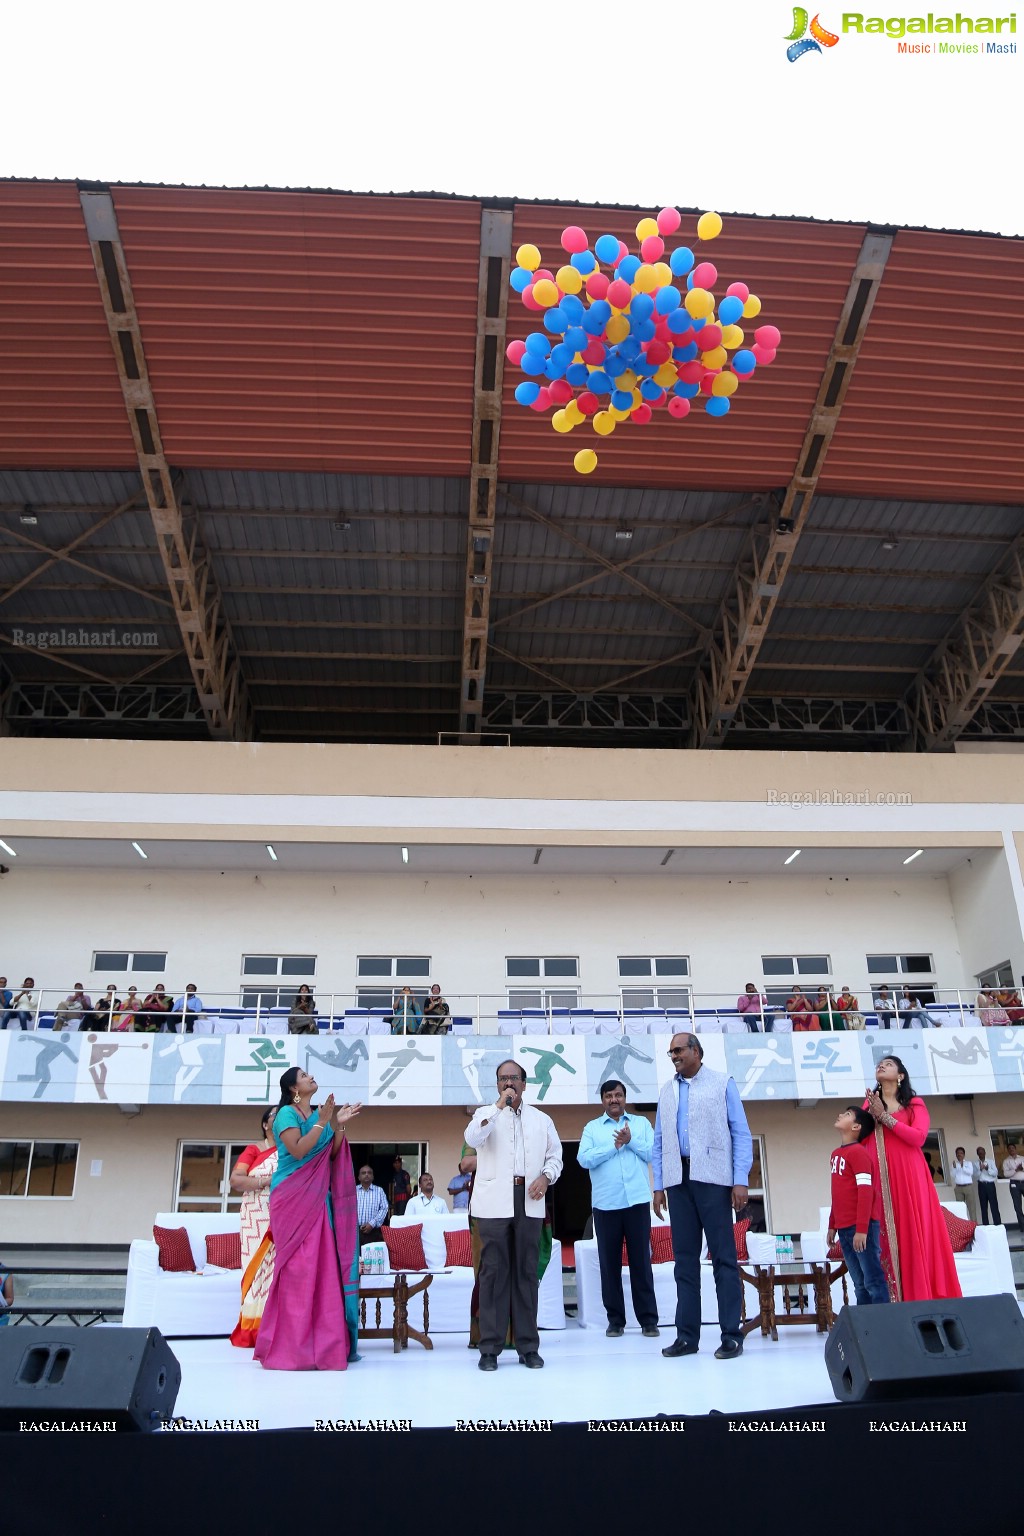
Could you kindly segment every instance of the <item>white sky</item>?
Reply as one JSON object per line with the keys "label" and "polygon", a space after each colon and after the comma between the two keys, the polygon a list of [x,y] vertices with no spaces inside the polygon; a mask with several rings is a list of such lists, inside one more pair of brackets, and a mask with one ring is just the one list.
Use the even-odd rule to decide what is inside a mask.
{"label": "white sky", "polygon": [[[843,36],[836,48],[787,62],[793,7],[782,0],[524,0],[503,6],[492,0],[277,0],[177,0],[38,2],[9,8],[4,21],[5,80],[0,98],[0,175],[384,191],[412,190],[702,208],[1024,234],[1022,11],[1016,54],[997,57],[901,57],[892,39]],[[839,4],[820,11],[822,25],[839,32],[842,12]],[[894,0],[863,14],[909,15],[911,7]],[[986,14],[968,0],[959,0],[963,15]]]}

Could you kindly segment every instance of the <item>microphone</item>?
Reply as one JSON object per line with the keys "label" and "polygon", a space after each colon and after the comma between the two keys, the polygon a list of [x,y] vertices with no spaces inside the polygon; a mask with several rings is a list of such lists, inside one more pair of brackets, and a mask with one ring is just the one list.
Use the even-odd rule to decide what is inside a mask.
{"label": "microphone", "polygon": [[508,1091],[505,1100],[505,1107],[512,1108],[514,1101],[514,1093]]}

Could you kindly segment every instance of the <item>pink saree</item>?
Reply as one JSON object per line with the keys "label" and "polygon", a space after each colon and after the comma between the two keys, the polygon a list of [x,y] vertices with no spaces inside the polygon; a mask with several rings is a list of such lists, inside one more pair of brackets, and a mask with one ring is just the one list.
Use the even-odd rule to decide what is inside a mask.
{"label": "pink saree", "polygon": [[345,1370],[356,1349],[358,1314],[358,1261],[355,1183],[348,1143],[344,1139],[336,1157],[331,1156],[331,1142],[290,1173],[270,1195],[270,1221],[275,1247],[275,1269],[256,1341],[255,1358],[270,1370]]}

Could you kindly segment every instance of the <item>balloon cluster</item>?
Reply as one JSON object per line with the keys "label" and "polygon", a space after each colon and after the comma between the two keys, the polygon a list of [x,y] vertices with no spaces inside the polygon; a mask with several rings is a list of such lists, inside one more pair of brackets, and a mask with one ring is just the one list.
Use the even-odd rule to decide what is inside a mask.
{"label": "balloon cluster", "polygon": [[[505,356],[528,376],[514,391],[518,403],[542,413],[553,409],[552,427],[565,434],[589,420],[598,436],[610,436],[623,421],[644,426],[662,406],[677,420],[689,415],[692,400],[702,396],[709,416],[725,417],[740,383],[774,360],[782,335],[772,324],[757,327],[750,345],[740,322],[758,317],[762,304],[743,282],[731,282],[716,305],[717,268],[682,244],[668,254],[665,241],[679,230],[682,220],[676,208],[663,208],[656,216],[642,219],[636,227],[640,255],[631,254],[626,244],[611,234],[602,234],[591,249],[585,230],[571,225],[562,232],[561,245],[569,260],[554,272],[541,268],[541,252],[530,243],[519,247],[510,281],[527,309],[541,317],[542,328],[508,345]],[[721,233],[723,220],[716,212],[704,212],[697,223],[697,239],[710,242]],[[588,475],[597,467],[597,453],[586,447],[573,457],[577,472]]]}

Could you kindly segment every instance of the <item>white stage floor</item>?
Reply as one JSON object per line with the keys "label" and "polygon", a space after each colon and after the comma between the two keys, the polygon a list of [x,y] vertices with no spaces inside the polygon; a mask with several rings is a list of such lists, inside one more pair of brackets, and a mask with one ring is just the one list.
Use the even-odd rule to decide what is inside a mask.
{"label": "white stage floor", "polygon": [[825,1336],[810,1328],[781,1329],[778,1343],[752,1333],[739,1360],[720,1363],[713,1358],[720,1336],[716,1327],[704,1328],[699,1355],[666,1361],[659,1351],[673,1339],[670,1329],[658,1340],[644,1339],[637,1329],[614,1341],[595,1329],[582,1330],[571,1324],[565,1331],[541,1332],[542,1372],[522,1368],[514,1352],[502,1354],[496,1374],[481,1373],[466,1335],[439,1335],[430,1353],[414,1342],[398,1356],[387,1341],[360,1341],[361,1360],[343,1373],[265,1373],[249,1354],[221,1339],[168,1341],[183,1370],[174,1416],[194,1420],[259,1419],[260,1429],[313,1428],[316,1420],[409,1420],[413,1428],[452,1427],[458,1419],[549,1419],[561,1422],[595,1419],[770,1411],[812,1404],[836,1404],[823,1359]]}

